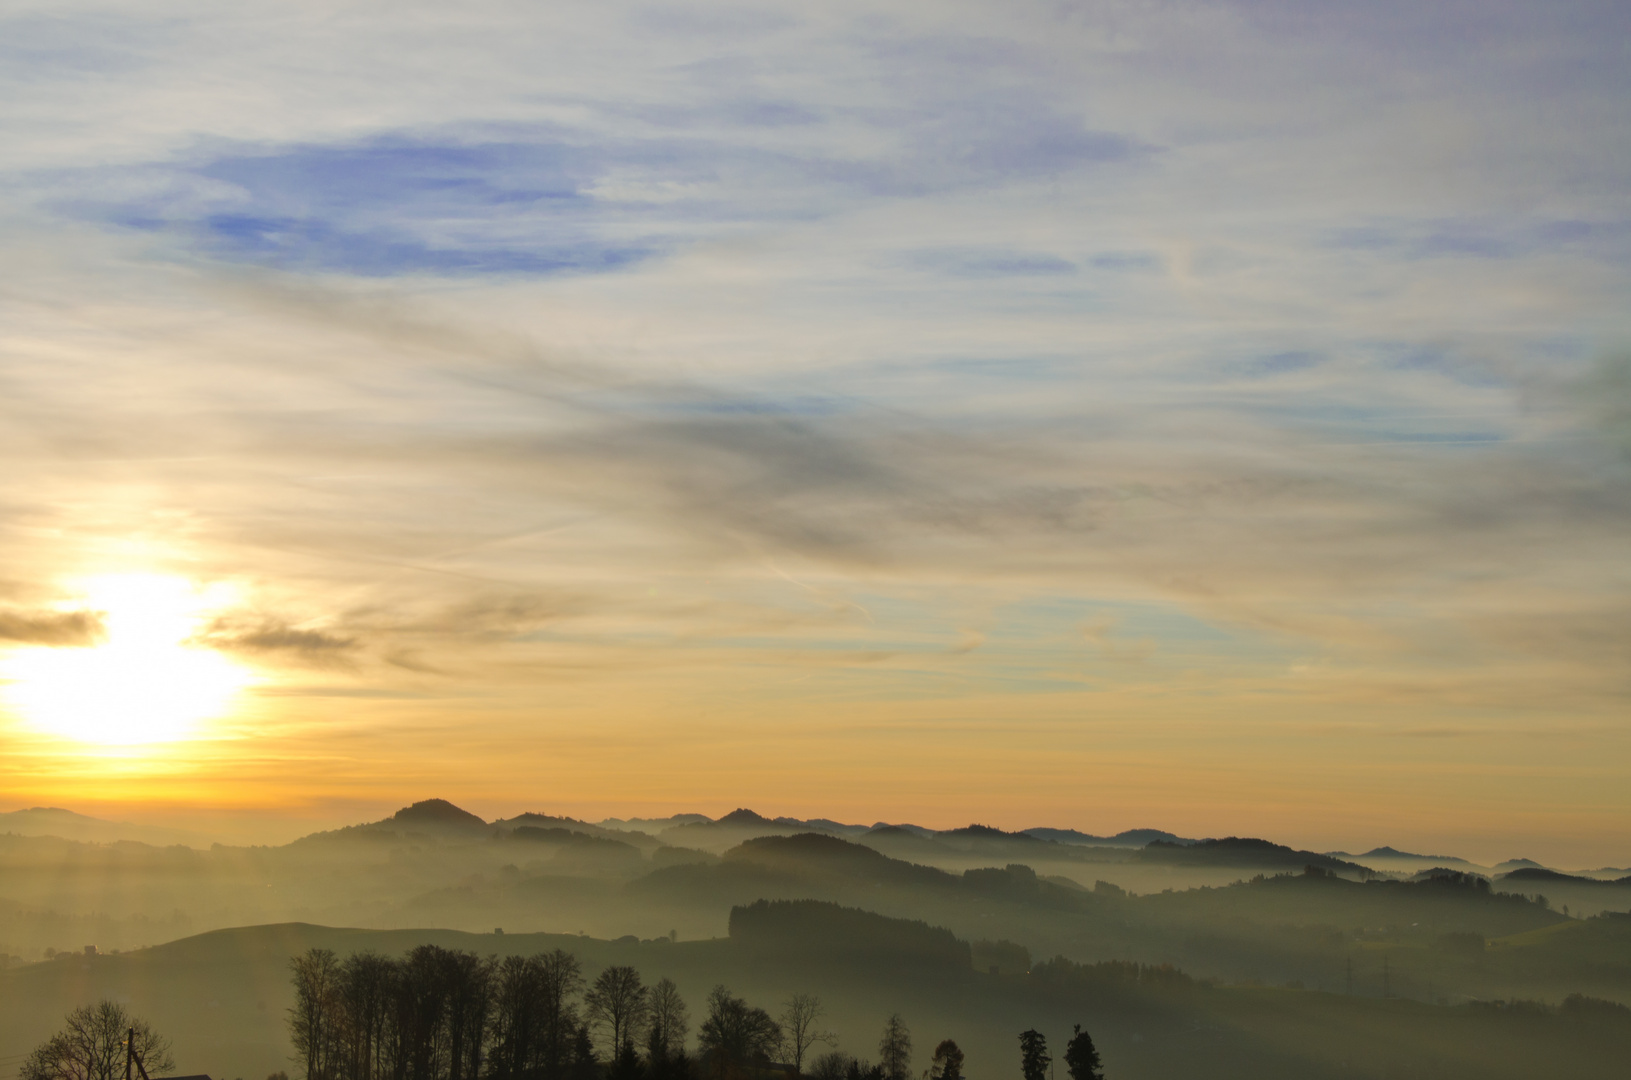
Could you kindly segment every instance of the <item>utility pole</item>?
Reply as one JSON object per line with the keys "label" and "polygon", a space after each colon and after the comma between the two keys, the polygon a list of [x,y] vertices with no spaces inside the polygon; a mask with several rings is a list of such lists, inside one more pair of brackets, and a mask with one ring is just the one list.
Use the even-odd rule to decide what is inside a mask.
{"label": "utility pole", "polygon": [[132,1080],[131,1071],[131,1066],[133,1062],[142,1080],[150,1080],[140,1057],[134,1050],[134,1029],[130,1028],[127,1033],[127,1039],[126,1044],[127,1050],[126,1069],[125,1074],[126,1080]]}

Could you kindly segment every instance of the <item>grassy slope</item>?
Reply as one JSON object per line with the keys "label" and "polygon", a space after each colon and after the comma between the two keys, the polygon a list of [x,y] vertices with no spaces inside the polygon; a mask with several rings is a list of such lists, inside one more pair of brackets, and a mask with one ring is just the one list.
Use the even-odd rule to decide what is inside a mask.
{"label": "grassy slope", "polygon": [[727,940],[641,945],[557,935],[475,935],[443,930],[368,931],[286,924],[218,931],[128,955],[59,961],[0,972],[0,1047],[17,1054],[46,1036],[69,1007],[104,994],[123,998],[175,1039],[179,1071],[253,1080],[288,1065],[282,1015],[289,1002],[287,958],[315,944],[345,953],[366,948],[393,954],[425,941],[484,953],[526,953],[563,946],[577,954],[591,974],[610,963],[631,963],[649,979],[672,976],[695,1008],[717,981],[769,1007],[795,990],[814,990],[829,1003],[832,1025],[850,1051],[867,1054],[886,1013],[900,1009],[916,1035],[920,1060],[940,1037],[955,1037],[967,1048],[973,1080],[1012,1076],[1017,1068],[1014,1034],[1035,1024],[1060,1048],[1072,1022],[1082,1022],[1096,1035],[1114,1079],[1192,1076],[1271,1078],[1419,1076],[1489,1080],[1535,1076],[1620,1077],[1631,1048],[1631,1025],[1585,1025],[1554,1016],[1527,1016],[1290,990],[1200,987],[1162,994],[950,969],[812,962],[749,949]]}

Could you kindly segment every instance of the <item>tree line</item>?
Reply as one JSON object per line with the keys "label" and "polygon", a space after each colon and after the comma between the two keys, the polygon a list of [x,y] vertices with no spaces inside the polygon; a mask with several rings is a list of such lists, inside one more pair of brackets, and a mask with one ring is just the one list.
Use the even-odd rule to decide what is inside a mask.
{"label": "tree line", "polygon": [[[398,958],[363,951],[343,958],[318,947],[290,960],[295,1000],[287,1018],[296,1061],[306,1080],[756,1080],[776,1073],[815,1080],[913,1080],[911,1034],[898,1012],[885,1021],[875,1063],[835,1050],[836,1036],[820,1026],[825,1010],[815,994],[792,994],[777,1017],[733,994],[721,984],[711,991],[697,1032],[695,1057],[686,1051],[691,1015],[675,984],[666,977],[648,986],[633,967],[612,965],[588,982],[576,957],[561,949],[529,956],[490,957],[425,944]],[[1100,1080],[1098,1055],[1089,1036],[1078,1028],[1065,1056],[1071,1080]],[[964,1055],[953,1039],[937,1043],[924,1079],[963,1080]],[[1034,1030],[1020,1036],[1024,1080],[1049,1080],[1032,1065],[1047,1057],[1045,1041]]]}
{"label": "tree line", "polygon": [[[425,944],[398,958],[363,951],[344,958],[317,947],[290,961],[295,1000],[287,1015],[295,1061],[305,1080],[765,1080],[773,1075],[816,1080],[964,1080],[964,1054],[952,1038],[939,1041],[922,1076],[912,1072],[913,1039],[901,1014],[890,1014],[882,1028],[876,1063],[836,1050],[836,1035],[820,1026],[826,1011],[815,994],[794,993],[776,1018],[718,985],[709,993],[693,1056],[686,1049],[691,1017],[675,983],[665,978],[648,986],[633,967],[613,965],[588,982],[576,957],[564,950],[500,959]],[[24,1062],[19,1080],[120,1080],[130,1059],[149,1077],[174,1071],[170,1042],[115,1002],[104,1000],[71,1011],[62,1030],[35,1049]],[[1064,1054],[1070,1080],[1103,1080],[1092,1038],[1078,1027]],[[1033,1030],[1019,1035],[1023,1080],[1051,1080],[1045,1037]]]}

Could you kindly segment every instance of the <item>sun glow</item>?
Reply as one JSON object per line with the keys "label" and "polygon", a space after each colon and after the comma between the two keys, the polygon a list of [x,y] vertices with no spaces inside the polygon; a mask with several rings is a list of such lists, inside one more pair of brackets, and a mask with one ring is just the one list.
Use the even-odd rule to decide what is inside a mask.
{"label": "sun glow", "polygon": [[38,730],[92,744],[125,745],[174,741],[195,734],[200,724],[228,712],[235,694],[249,682],[248,673],[217,652],[189,644],[212,606],[212,596],[181,579],[148,574],[90,579],[83,583],[83,607],[100,614],[106,634],[100,643],[87,647],[31,647],[17,650],[0,665],[7,703]]}

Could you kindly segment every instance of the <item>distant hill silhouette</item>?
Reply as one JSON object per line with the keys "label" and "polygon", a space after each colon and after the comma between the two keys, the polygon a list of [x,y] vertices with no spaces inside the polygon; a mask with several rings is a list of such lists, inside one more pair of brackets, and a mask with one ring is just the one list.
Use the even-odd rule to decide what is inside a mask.
{"label": "distant hill silhouette", "polygon": [[804,830],[799,826],[779,823],[747,808],[738,808],[716,820],[689,822],[673,826],[660,832],[657,838],[662,842],[676,846],[710,848],[717,852],[723,847],[753,836],[787,833]]}
{"label": "distant hill silhouette", "polygon": [[815,900],[758,901],[731,909],[728,929],[732,942],[755,951],[814,959],[827,964],[847,960],[873,968],[884,967],[898,971],[902,965],[936,967],[965,971],[972,967],[970,944],[957,938],[950,930],[921,921],[886,917],[868,911]]}
{"label": "distant hill silhouette", "polygon": [[1443,866],[1437,866],[1419,871],[1412,875],[1410,881],[1423,881],[1436,878],[1455,878],[1468,875],[1463,871]]}
{"label": "distant hill silhouette", "polygon": [[104,820],[59,807],[33,807],[0,814],[0,834],[9,833],[21,836],[50,836],[90,843],[109,843],[128,841],[158,846],[182,845],[203,848],[210,846],[210,838],[198,833],[162,827]]}
{"label": "distant hill silhouette", "polygon": [[1631,886],[1631,876],[1609,880],[1565,873],[1541,867],[1523,867],[1501,875],[1500,880],[1508,882],[1557,882],[1582,885],[1614,887],[1621,886]]}
{"label": "distant hill silhouette", "polygon": [[944,871],[892,858],[870,847],[838,837],[813,833],[802,833],[789,836],[765,836],[748,840],[723,854],[726,862],[748,862],[803,874],[858,879],[869,882],[889,882],[947,887],[956,884],[957,877]]}
{"label": "distant hill silhouette", "polygon": [[1175,844],[1163,841],[1153,841],[1139,853],[1144,861],[1169,863],[1180,865],[1224,865],[1268,869],[1293,870],[1308,866],[1371,877],[1375,873],[1370,867],[1318,853],[1294,849],[1262,839],[1228,837],[1222,839],[1206,840],[1191,844]]}
{"label": "distant hill silhouette", "polygon": [[1201,913],[1216,926],[1235,919],[1283,928],[1287,924],[1335,926],[1408,927],[1421,935],[1470,931],[1492,939],[1566,923],[1570,920],[1517,893],[1496,891],[1485,877],[1447,869],[1410,881],[1374,878],[1356,880],[1317,869],[1263,876],[1221,888],[1153,894],[1140,898],[1146,917],[1179,918],[1182,912]]}
{"label": "distant hill silhouette", "polygon": [[774,835],[749,839],[724,854],[725,859],[750,859],[754,861],[841,867],[847,870],[858,868],[874,868],[895,861],[872,848],[833,836],[816,833],[799,833],[791,835]]}
{"label": "distant hill silhouette", "polygon": [[[982,824],[973,824],[960,828],[943,830],[919,841],[920,845],[930,843],[944,849],[1003,860],[1033,860],[1050,858],[1047,849],[1055,849],[1058,858],[1069,858],[1072,853],[1053,841],[1022,833],[1009,832]],[[890,843],[899,847],[902,854],[914,853],[911,844],[896,836]],[[924,848],[922,853],[929,855],[934,849]]]}
{"label": "distant hill silhouette", "polygon": [[496,835],[499,830],[481,818],[444,799],[434,798],[414,803],[379,821],[310,834],[295,841],[295,845],[304,846],[353,841],[392,841],[411,836],[424,836],[439,839],[467,840]]}
{"label": "distant hill silhouette", "polygon": [[435,798],[414,803],[396,812],[388,821],[408,826],[424,826],[486,831],[489,825],[484,819],[457,806],[446,800]]}
{"label": "distant hill silhouette", "polygon": [[750,826],[773,825],[778,824],[771,819],[765,817],[750,809],[744,808],[738,808],[723,816],[713,823],[717,825]]}
{"label": "distant hill silhouette", "polygon": [[936,833],[937,837],[946,838],[997,839],[1031,843],[1044,843],[1049,842],[1022,832],[1011,833],[992,827],[980,824],[971,824],[961,828],[946,830]]}
{"label": "distant hill silhouette", "polygon": [[908,823],[889,823],[880,821],[873,824],[868,831],[876,831],[882,829],[895,829],[921,836],[932,836],[935,830],[926,827]]}
{"label": "distant hill silhouette", "polygon": [[713,820],[706,815],[697,813],[681,813],[662,818],[606,818],[594,824],[610,830],[625,831],[636,829],[648,832],[657,832],[675,825],[705,823]]}
{"label": "distant hill silhouette", "polygon": [[572,818],[527,812],[508,819],[499,819],[492,824],[496,830],[519,829],[527,827],[567,831],[578,835],[592,837],[627,844],[646,850],[659,846],[659,841],[643,831],[611,829]]}
{"label": "distant hill silhouette", "polygon": [[1402,851],[1389,846],[1380,846],[1356,856],[1346,851],[1332,851],[1324,853],[1333,857],[1350,860],[1361,858],[1368,858],[1382,860],[1418,861],[1439,864],[1457,863],[1463,865],[1473,865],[1466,860],[1458,857],[1445,855],[1426,855]]}
{"label": "distant hill silhouette", "polygon": [[1143,847],[1156,840],[1176,844],[1188,845],[1198,842],[1166,831],[1153,829],[1132,829],[1110,836],[1099,836],[1083,833],[1073,829],[1043,828],[1032,828],[1023,830],[1028,835],[1061,843],[1089,846]]}
{"label": "distant hill silhouette", "polygon": [[852,836],[863,834],[869,830],[869,826],[842,823],[828,818],[800,819],[783,816],[774,819],[777,824],[793,826],[805,830]]}

